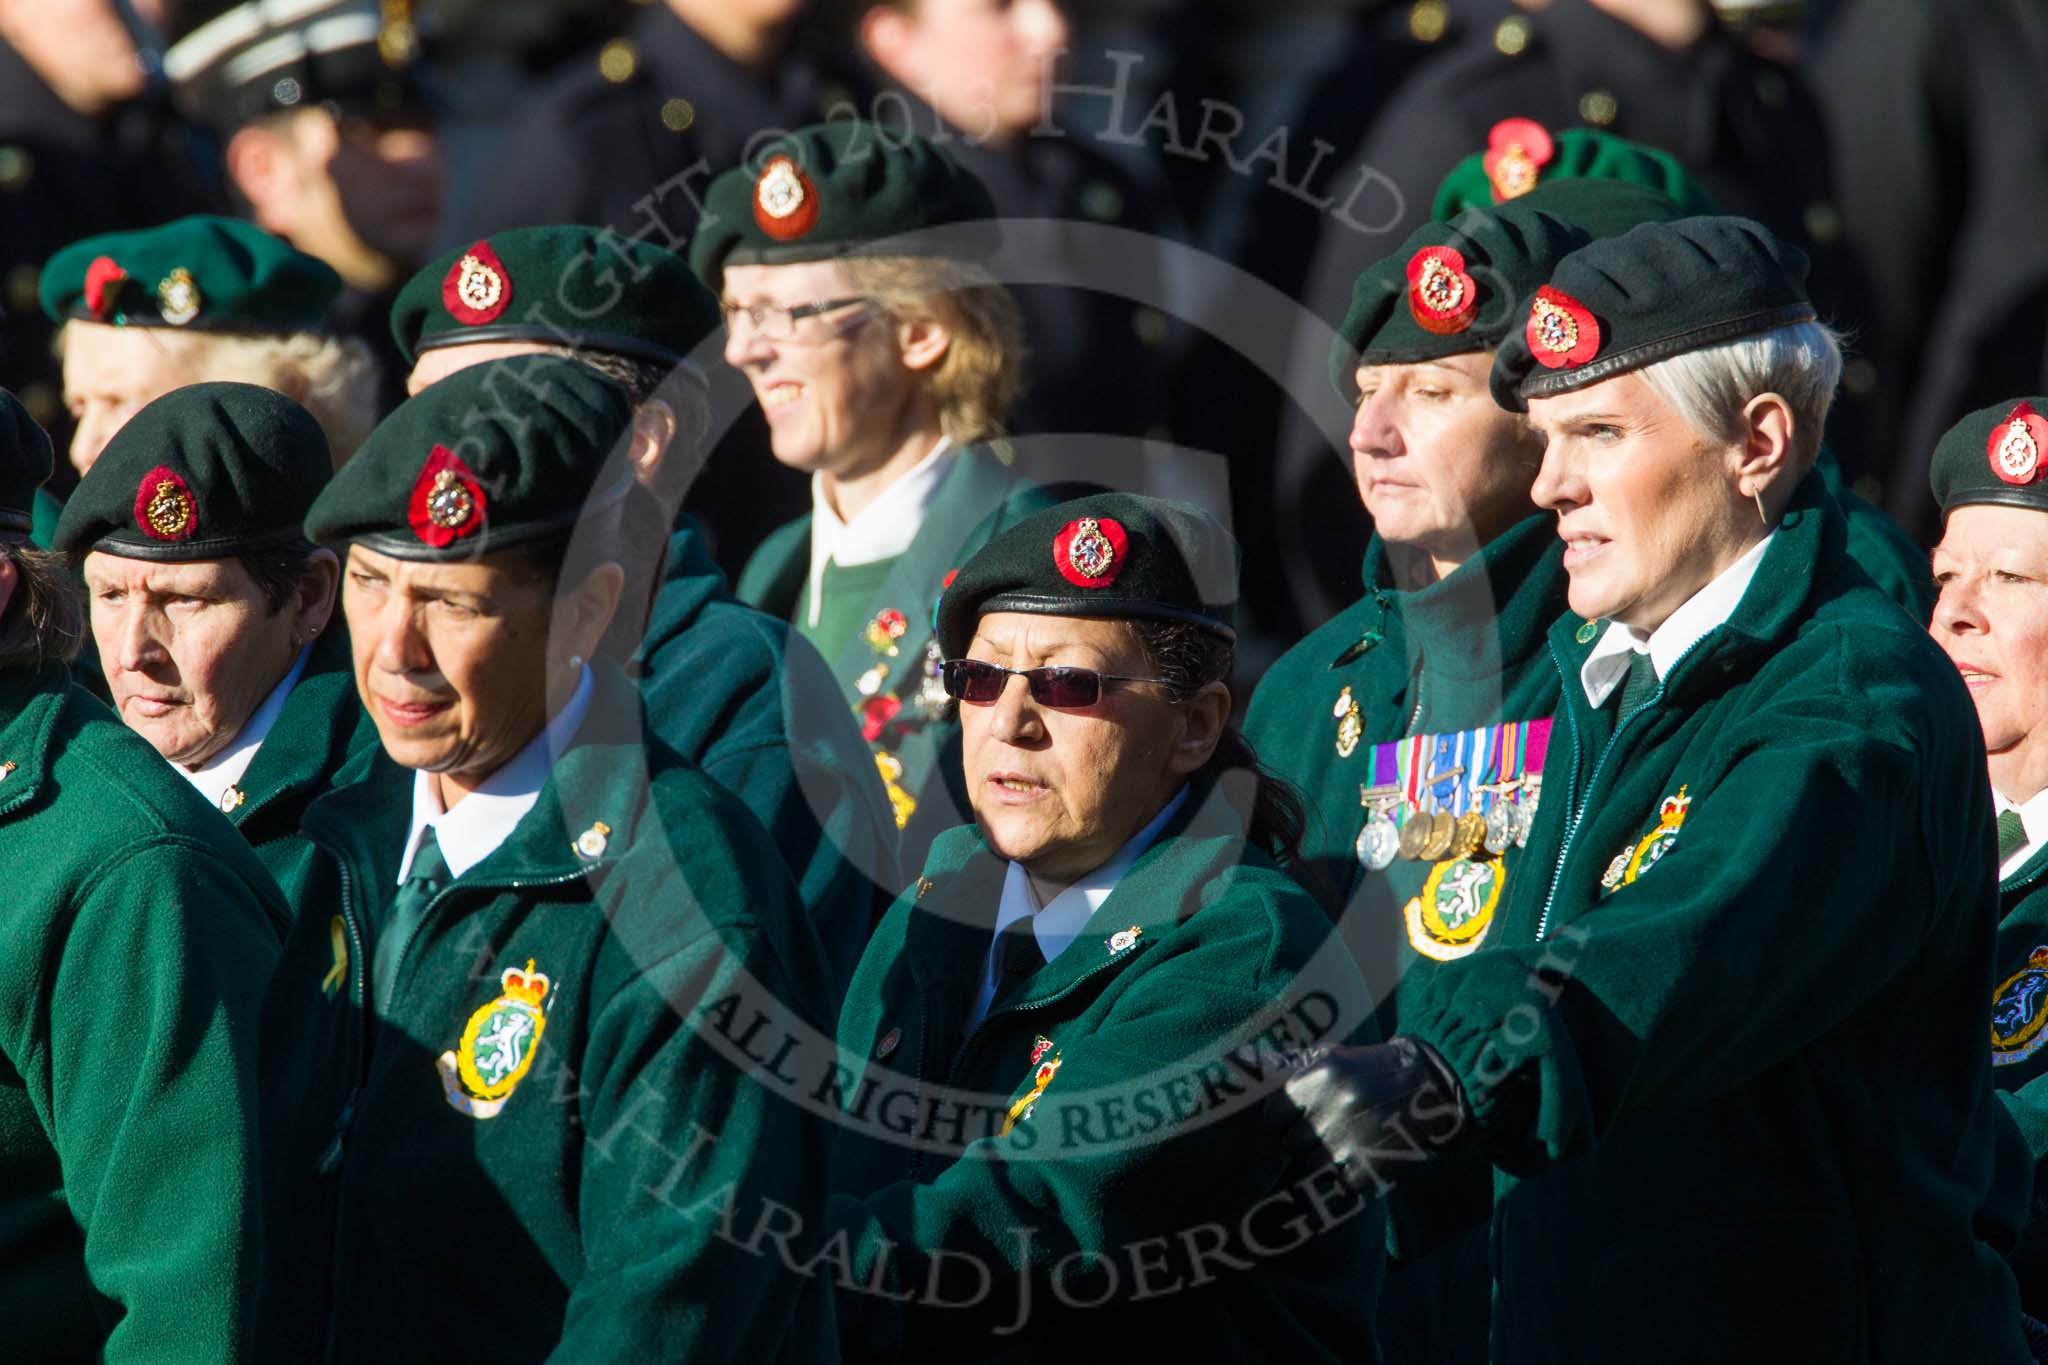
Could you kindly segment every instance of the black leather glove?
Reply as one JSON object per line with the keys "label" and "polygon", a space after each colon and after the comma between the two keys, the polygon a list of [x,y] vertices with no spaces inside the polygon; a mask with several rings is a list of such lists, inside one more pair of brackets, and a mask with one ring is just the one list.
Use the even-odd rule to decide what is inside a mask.
{"label": "black leather glove", "polygon": [[1308,1054],[1269,1103],[1290,1157],[1325,1151],[1333,1162],[1345,1168],[1355,1186],[1370,1182],[1383,1188],[1397,1181],[1403,1168],[1451,1151],[1469,1130],[1471,1115],[1456,1075],[1433,1048],[1399,1034],[1381,1045],[1331,1047]]}

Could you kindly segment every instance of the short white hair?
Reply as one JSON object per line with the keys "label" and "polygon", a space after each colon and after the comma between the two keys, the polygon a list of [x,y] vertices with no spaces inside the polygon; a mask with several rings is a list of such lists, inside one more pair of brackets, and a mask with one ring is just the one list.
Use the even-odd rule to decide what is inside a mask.
{"label": "short white hair", "polygon": [[1835,396],[1843,367],[1841,338],[1832,328],[1811,320],[1679,355],[1642,368],[1639,375],[1703,439],[1728,445],[1742,438],[1744,406],[1761,394],[1774,393],[1785,399],[1794,417],[1793,455],[1803,473],[1817,458],[1824,424]]}

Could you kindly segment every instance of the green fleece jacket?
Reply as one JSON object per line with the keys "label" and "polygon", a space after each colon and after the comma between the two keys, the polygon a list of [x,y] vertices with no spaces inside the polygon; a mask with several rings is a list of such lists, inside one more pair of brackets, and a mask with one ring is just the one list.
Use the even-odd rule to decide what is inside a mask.
{"label": "green fleece jacket", "polygon": [[2025,1310],[2038,1319],[2048,1315],[2048,848],[2037,852],[2000,884],[2000,919],[1996,942],[1990,1014],[1992,1080],[2022,1140],[2032,1177],[2030,1201],[2023,1211],[2024,1234],[2011,1258]]}
{"label": "green fleece jacket", "polygon": [[1980,1213],[2000,1198],[1997,1125],[1982,1034],[1995,916],[1989,799],[1977,720],[1951,663],[1847,558],[1842,517],[1815,474],[1803,482],[1737,611],[1679,658],[1650,698],[1612,726],[1591,710],[1578,677],[1594,635],[1568,616],[1550,634],[1565,702],[1532,849],[1548,854],[1546,874],[1517,881],[1487,948],[1437,971],[1402,1029],[1440,1050],[1464,1085],[1474,1113],[1474,1141],[1499,1167],[1492,1232],[1495,1365],[1665,1359],[1894,1362],[2026,1360],[2011,1273],[1980,1233]]}
{"label": "green fleece jacket", "polygon": [[507,841],[436,894],[399,959],[382,1014],[368,977],[388,915],[409,826],[414,775],[374,748],[358,756],[305,819],[322,857],[265,1004],[265,1267],[258,1338],[264,1360],[813,1361],[829,1331],[828,1305],[774,1255],[751,1252],[742,1241],[772,1206],[816,1215],[823,1206],[830,1126],[811,1118],[733,1034],[761,1011],[760,1037],[816,1037],[833,987],[823,952],[763,831],[728,793],[686,764],[649,770],[633,684],[605,665],[582,728]]}
{"label": "green fleece jacket", "polygon": [[1371,1328],[1383,1236],[1377,1207],[1346,1188],[1335,1170],[1289,1165],[1261,1126],[1260,1098],[1273,1087],[1278,1050],[1376,1035],[1364,986],[1312,899],[1242,841],[1237,811],[1200,782],[1062,953],[994,998],[986,1019],[970,1028],[1007,867],[969,826],[940,838],[917,885],[894,905],[863,960],[840,1024],[845,1114],[830,1225],[849,1247],[838,1297],[843,1359],[852,1362],[1145,1359],[1367,1362],[1379,1359]]}
{"label": "green fleece jacket", "polygon": [[818,654],[783,620],[743,604],[727,592],[723,576],[687,518],[671,536],[664,574],[639,651],[639,683],[656,736],[740,800],[771,835],[823,942],[840,988],[849,979],[880,913],[902,886],[897,827],[873,758]]}
{"label": "green fleece jacket", "polygon": [[[920,866],[933,838],[972,817],[959,774],[959,734],[953,704],[939,696],[921,705],[931,654],[936,603],[949,576],[999,532],[1052,503],[1052,498],[984,446],[964,447],[940,483],[909,548],[896,559],[880,589],[856,615],[863,624],[885,620],[898,624],[902,633],[877,645],[860,630],[836,649],[823,650],[829,671],[838,681],[885,778],[901,834],[900,861],[905,870]],[[771,533],[748,561],[735,590],[741,601],[784,620],[794,621],[805,593],[810,563],[811,519],[808,513]]]}
{"label": "green fleece jacket", "polygon": [[230,821],[243,833],[295,912],[305,892],[315,855],[312,845],[300,835],[301,819],[311,803],[327,789],[350,756],[377,743],[375,726],[358,700],[346,627],[337,617],[325,631],[243,777],[225,801]]}
{"label": "green fleece jacket", "polygon": [[53,668],[0,671],[0,861],[10,883],[0,903],[0,1310],[6,1359],[26,1361],[234,1361],[253,1358],[248,1325],[259,1269],[257,1086],[258,1009],[287,915],[278,893],[245,843],[147,744]]}

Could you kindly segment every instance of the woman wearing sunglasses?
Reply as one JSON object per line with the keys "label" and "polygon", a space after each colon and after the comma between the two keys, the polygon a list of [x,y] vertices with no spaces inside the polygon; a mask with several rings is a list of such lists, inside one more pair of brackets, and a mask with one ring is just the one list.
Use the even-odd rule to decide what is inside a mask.
{"label": "woman wearing sunglasses", "polygon": [[1276,865],[1296,849],[1301,808],[1229,726],[1236,548],[1211,517],[1186,504],[1108,493],[1043,510],[997,537],[963,568],[938,606],[944,684],[960,705],[963,767],[975,822],[940,836],[918,881],[893,907],[862,960],[840,1021],[841,1055],[868,1065],[848,1087],[828,1232],[846,1238],[838,1313],[845,1360],[1100,1359],[1102,1341],[1143,1341],[1148,1360],[1227,1350],[1242,1358],[1377,1360],[1371,1323],[1382,1226],[1351,1190],[1277,1157],[1255,1113],[1277,1052],[1373,1033],[1369,994],[1317,904]]}
{"label": "woman wearing sunglasses", "polygon": [[692,243],[691,264],[721,301],[727,325],[724,359],[747,377],[766,418],[776,461],[811,476],[813,511],[775,531],[753,555],[737,585],[742,600],[793,623],[823,655],[859,713],[901,828],[918,819],[905,836],[905,863],[915,867],[930,836],[966,817],[962,798],[933,777],[950,728],[929,616],[946,577],[1001,528],[1049,501],[989,450],[1017,393],[1021,336],[1015,302],[978,262],[993,246],[993,208],[984,186],[937,147],[903,132],[844,120],[792,133],[711,184],[704,223]]}

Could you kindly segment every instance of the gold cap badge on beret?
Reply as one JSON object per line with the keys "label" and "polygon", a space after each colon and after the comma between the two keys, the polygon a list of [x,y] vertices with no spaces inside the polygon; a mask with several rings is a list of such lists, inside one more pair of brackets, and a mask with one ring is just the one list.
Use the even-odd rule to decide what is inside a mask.
{"label": "gold cap badge on beret", "polygon": [[1540,124],[1525,118],[1509,118],[1496,123],[1490,131],[1488,149],[1482,159],[1496,202],[1504,202],[1533,190],[1540,179],[1541,168],[1554,158],[1554,146],[1551,137]]}
{"label": "gold cap badge on beret", "polygon": [[754,216],[762,231],[781,242],[793,240],[809,232],[816,223],[819,209],[815,187],[791,157],[781,154],[771,159],[764,168],[756,184],[753,206]]}
{"label": "gold cap badge on beret", "polygon": [[2015,405],[2004,422],[1992,429],[1987,440],[1987,456],[1993,472],[2006,483],[2016,485],[2031,484],[2041,477],[2041,462],[2044,445],[2048,445],[2048,420],[2038,415],[2028,402],[2022,401]]}
{"label": "gold cap badge on beret", "polygon": [[409,505],[409,522],[421,541],[440,549],[481,529],[487,504],[484,493],[473,471],[446,446],[435,445],[415,483]]}
{"label": "gold cap badge on beret", "polygon": [[111,256],[102,255],[93,259],[86,268],[83,280],[83,301],[94,318],[103,320],[113,309],[121,285],[131,277]]}
{"label": "gold cap badge on beret", "polygon": [[1422,247],[1410,260],[1407,268],[1409,308],[1415,322],[1426,331],[1440,336],[1462,333],[1471,326],[1477,311],[1477,288],[1461,253],[1449,246]]}
{"label": "gold cap badge on beret", "polygon": [[1053,547],[1055,567],[1066,580],[1078,587],[1091,588],[1105,587],[1112,583],[1127,562],[1128,537],[1124,527],[1114,519],[1089,517],[1070,522],[1056,535]]}
{"label": "gold cap badge on beret", "polygon": [[165,322],[175,326],[183,326],[194,320],[201,311],[203,300],[195,280],[189,270],[179,266],[168,273],[158,284],[157,293],[159,308]]}
{"label": "gold cap badge on beret", "polygon": [[509,307],[512,296],[512,283],[499,257],[485,241],[478,241],[451,267],[443,282],[443,302],[449,313],[461,322],[470,325],[483,325],[495,320]]}
{"label": "gold cap badge on beret", "polygon": [[158,465],[140,480],[134,504],[135,520],[139,528],[152,539],[175,542],[190,539],[197,531],[197,514],[196,503],[185,480],[167,466]]}
{"label": "gold cap badge on beret", "polygon": [[1525,328],[1525,335],[1534,359],[1548,369],[1575,367],[1585,363],[1597,354],[1601,340],[1599,323],[1584,305],[1561,291],[1546,285],[1539,288],[1532,302]]}

